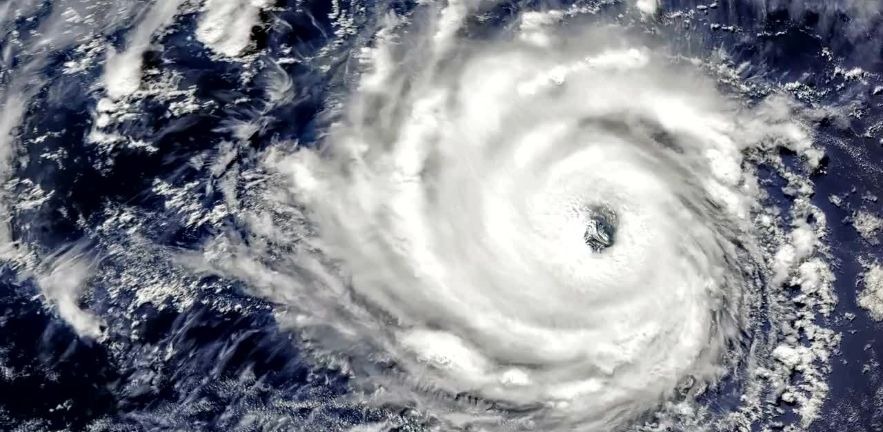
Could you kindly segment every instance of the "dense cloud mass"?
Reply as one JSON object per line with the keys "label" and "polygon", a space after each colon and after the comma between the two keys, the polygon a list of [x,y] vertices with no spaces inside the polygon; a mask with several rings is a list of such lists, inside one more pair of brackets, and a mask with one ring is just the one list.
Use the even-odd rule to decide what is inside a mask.
{"label": "dense cloud mass", "polygon": [[[750,321],[770,298],[766,283],[783,284],[796,264],[813,255],[818,240],[813,227],[794,219],[794,245],[759,228],[763,194],[751,165],[781,147],[798,152],[811,172],[822,157],[786,97],[772,95],[750,108],[738,95],[723,95],[696,66],[649,47],[642,36],[603,22],[582,22],[565,11],[523,13],[511,37],[471,44],[462,32],[481,3],[456,2],[410,17],[387,16],[371,47],[359,53],[363,71],[320,148],[271,148],[263,161],[276,180],[266,196],[299,215],[295,221],[256,217],[249,223],[259,242],[224,239],[209,249],[210,259],[225,275],[241,277],[262,294],[295,310],[297,328],[322,327],[314,340],[320,348],[349,351],[358,363],[378,356],[394,363],[397,373],[359,376],[367,387],[384,386],[378,398],[411,399],[454,424],[497,424],[504,429],[532,426],[548,430],[608,430],[638,419],[680,392],[682,404],[755,360],[756,350],[772,350],[757,339],[751,353],[740,349],[758,329]],[[294,251],[280,262],[266,263],[277,248]],[[828,270],[822,261],[805,270],[809,277]],[[463,403],[456,395],[466,394],[480,402]]]}

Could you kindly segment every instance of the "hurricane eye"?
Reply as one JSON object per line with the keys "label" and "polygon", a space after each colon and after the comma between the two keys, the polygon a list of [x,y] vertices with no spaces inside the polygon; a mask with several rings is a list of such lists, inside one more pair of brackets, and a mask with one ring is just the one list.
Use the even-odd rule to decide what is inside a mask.
{"label": "hurricane eye", "polygon": [[616,213],[605,206],[596,206],[589,208],[586,212],[586,226],[584,234],[584,240],[587,246],[595,253],[600,253],[613,246],[615,242],[618,223]]}

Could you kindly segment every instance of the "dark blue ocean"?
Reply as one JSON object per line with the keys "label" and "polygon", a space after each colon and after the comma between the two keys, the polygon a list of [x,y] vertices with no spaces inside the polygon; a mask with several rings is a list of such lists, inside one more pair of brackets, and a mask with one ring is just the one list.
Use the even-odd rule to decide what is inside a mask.
{"label": "dark blue ocean", "polygon": [[[390,11],[405,15],[422,8],[420,1],[280,0],[263,3],[248,31],[249,41],[234,60],[219,54],[197,39],[201,1],[181,2],[168,25],[149,35],[141,56],[142,81],[155,84],[126,99],[109,125],[102,125],[100,101],[107,96],[105,46],[125,48],[152,5],[151,1],[0,0],[0,126],[2,153],[2,219],[9,228],[0,263],[0,431],[345,431],[361,425],[386,425],[375,430],[406,431],[445,430],[412,407],[363,403],[350,399],[352,371],[310,360],[295,331],[279,322],[278,304],[253,294],[244,282],[199,273],[187,274],[171,263],[167,251],[194,251],[219,232],[245,231],[236,218],[212,210],[227,201],[224,175],[248,176],[268,148],[286,140],[307,148],[320,146],[329,126],[328,112],[343,101],[359,67],[358,48],[371,43],[371,30]],[[857,303],[869,266],[882,257],[879,228],[862,233],[855,227],[858,214],[883,216],[883,100],[883,5],[880,1],[662,0],[656,16],[643,24],[654,40],[688,57],[707,58],[723,51],[743,82],[788,87],[799,102],[817,109],[815,143],[826,152],[820,169],[809,175],[816,188],[811,200],[828,218],[827,251],[835,277],[836,306],[830,316],[814,318],[841,335],[824,382],[829,389],[819,416],[806,431],[883,432],[883,324]],[[629,1],[502,0],[461,31],[478,41],[495,38],[514,25],[521,11],[589,5],[601,16],[639,22]],[[88,256],[88,282],[71,301],[100,321],[100,337],[90,337],[75,327],[41,286],[49,264],[72,256]],[[758,422],[752,430],[785,430],[794,420],[788,401],[779,401],[781,415]],[[737,395],[724,388],[703,397],[723,411]],[[267,86],[287,82],[284,103],[266,104]],[[774,172],[759,168],[761,184],[775,190],[786,182]],[[768,198],[786,212],[793,197],[776,192]],[[782,160],[792,164],[796,156],[783,151]],[[64,9],[77,10],[76,21]]]}

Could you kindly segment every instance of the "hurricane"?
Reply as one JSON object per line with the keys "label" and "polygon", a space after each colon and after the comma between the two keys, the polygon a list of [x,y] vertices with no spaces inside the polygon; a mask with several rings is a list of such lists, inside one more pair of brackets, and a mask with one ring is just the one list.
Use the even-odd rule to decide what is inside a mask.
{"label": "hurricane", "polygon": [[[523,13],[510,33],[477,43],[468,41],[469,17],[483,8],[480,2],[454,2],[407,17],[387,15],[371,44],[359,53],[364,70],[318,146],[285,145],[269,149],[262,162],[272,181],[264,196],[298,217],[253,217],[246,244],[226,237],[210,249],[211,261],[224,275],[239,275],[262,294],[290,308],[293,325],[305,331],[319,350],[343,351],[364,373],[354,375],[377,401],[410,401],[453,427],[494,425],[502,430],[618,430],[674,399],[688,407],[703,392],[754,363],[773,355],[756,320],[774,313],[816,313],[812,304],[772,311],[774,288],[790,276],[789,262],[813,254],[818,240],[807,209],[783,220],[798,238],[795,247],[758,221],[770,218],[755,168],[767,155],[783,148],[800,154],[805,173],[815,170],[823,154],[812,146],[811,132],[785,96],[774,94],[755,102],[724,93],[696,65],[650,45],[640,34],[559,11]],[[826,264],[820,261],[803,270],[803,277],[818,279]],[[801,348],[781,345],[779,353]],[[409,32],[407,44],[398,34]]]}
{"label": "hurricane", "polygon": [[0,310],[0,393],[45,392],[31,404],[0,394],[0,427],[12,430],[377,431],[501,432],[826,431],[839,424],[867,431],[880,416],[875,336],[881,301],[877,184],[883,80],[868,57],[880,47],[866,40],[882,23],[879,8],[852,2],[549,1],[455,0],[433,1],[352,1],[184,0],[145,2],[17,1],[0,6],[0,24],[11,29],[0,40],[0,214]]}

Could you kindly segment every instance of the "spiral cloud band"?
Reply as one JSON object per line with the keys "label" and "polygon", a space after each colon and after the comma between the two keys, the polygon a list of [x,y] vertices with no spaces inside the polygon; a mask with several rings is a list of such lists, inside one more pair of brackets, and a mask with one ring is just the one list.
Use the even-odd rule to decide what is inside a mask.
{"label": "spiral cloud band", "polygon": [[[265,155],[265,168],[273,180],[259,199],[268,211],[246,216],[253,235],[247,245],[230,237],[210,246],[207,255],[217,270],[237,276],[282,305],[318,353],[344,357],[352,375],[381,403],[402,402],[454,428],[480,424],[492,429],[617,430],[674,401],[689,401],[733,374],[758,375],[742,368],[766,360],[746,357],[769,354],[762,373],[774,382],[776,369],[804,365],[807,377],[813,375],[811,350],[794,343],[771,346],[749,340],[758,329],[760,312],[794,314],[791,304],[760,311],[796,270],[820,292],[821,260],[805,266],[815,250],[816,232],[802,221],[776,221],[766,210],[754,165],[779,146],[797,151],[810,168],[820,159],[804,126],[792,119],[787,101],[772,96],[753,107],[726,94],[693,62],[682,62],[611,26],[551,25],[572,18],[574,11],[528,12],[510,36],[466,43],[470,18],[482,4],[452,2],[410,17],[390,15],[361,54],[362,72],[319,148],[279,145]],[[810,318],[814,302],[804,299],[804,314]],[[810,391],[793,396],[810,401],[818,395]],[[775,226],[792,225],[790,237]]]}

